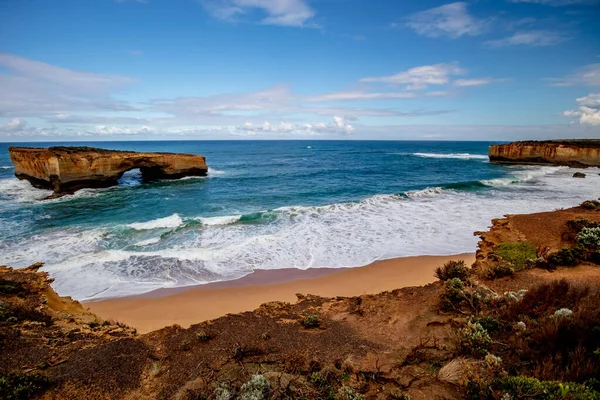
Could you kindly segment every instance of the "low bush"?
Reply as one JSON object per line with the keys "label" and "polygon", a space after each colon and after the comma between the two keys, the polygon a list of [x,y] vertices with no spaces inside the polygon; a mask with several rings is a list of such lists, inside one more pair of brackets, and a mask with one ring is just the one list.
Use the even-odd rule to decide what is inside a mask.
{"label": "low bush", "polygon": [[0,376],[0,398],[7,400],[23,400],[32,398],[46,389],[49,385],[47,379],[41,375],[37,374],[9,374]]}
{"label": "low bush", "polygon": [[338,391],[335,397],[335,400],[364,400],[365,396],[359,393],[354,389],[348,386],[342,386]]}
{"label": "low bush", "polygon": [[308,315],[310,316],[306,316],[303,322],[304,327],[309,328],[316,328],[320,326],[320,321],[318,315]]}
{"label": "low bush", "polygon": [[577,241],[580,246],[587,250],[594,251],[600,249],[600,227],[591,228],[587,227],[582,229],[582,230],[577,236]]}
{"label": "low bush", "polygon": [[537,258],[537,252],[535,247],[531,244],[527,242],[516,242],[514,243],[502,243],[494,247],[493,252],[505,261],[510,264],[517,270],[524,268],[527,261],[528,260]]}
{"label": "low bush", "polygon": [[11,295],[20,294],[25,292],[25,289],[21,283],[3,279],[0,279],[0,295]]}
{"label": "low bush", "polygon": [[453,278],[448,280],[444,284],[444,290],[440,296],[440,301],[439,306],[442,311],[451,311],[460,309],[460,305],[465,298],[464,291],[465,285],[463,281],[458,278]]}
{"label": "low bush", "polygon": [[570,241],[575,241],[578,234],[585,228],[589,228],[600,227],[600,222],[592,221],[586,218],[577,218],[566,222],[567,230],[563,235],[563,239]]}
{"label": "low bush", "polygon": [[465,264],[464,260],[456,261],[451,260],[446,263],[441,267],[438,267],[435,271],[435,276],[442,281],[446,281],[453,278],[457,278],[463,281],[467,281],[469,274],[469,270]]}
{"label": "low bush", "polygon": [[594,200],[586,200],[588,201],[584,201],[581,205],[584,209],[591,210],[593,210],[599,207],[600,205],[600,201]]}
{"label": "low bush", "polygon": [[457,348],[461,354],[470,355],[479,358],[483,357],[487,354],[492,342],[492,340],[487,330],[478,322],[469,321],[466,326],[465,326],[458,331],[457,344]]}
{"label": "low bush", "polygon": [[581,246],[577,246],[572,248],[564,248],[557,252],[550,254],[547,258],[548,263],[553,266],[574,266],[580,263],[585,257],[585,251]]}
{"label": "low bush", "polygon": [[243,400],[261,400],[269,398],[270,385],[267,379],[262,375],[258,374],[253,376],[248,382],[244,383],[240,389],[238,399]]}
{"label": "low bush", "polygon": [[565,400],[569,399],[586,400],[596,400],[600,399],[600,392],[596,391],[591,387],[584,384],[558,382],[554,381],[541,381],[537,379],[524,376],[510,376],[496,380],[489,387],[495,392],[501,392],[502,398],[521,399],[548,400]]}
{"label": "low bush", "polygon": [[492,280],[508,276],[514,275],[515,269],[509,265],[500,263],[501,264],[494,264],[488,267],[485,273],[486,278]]}

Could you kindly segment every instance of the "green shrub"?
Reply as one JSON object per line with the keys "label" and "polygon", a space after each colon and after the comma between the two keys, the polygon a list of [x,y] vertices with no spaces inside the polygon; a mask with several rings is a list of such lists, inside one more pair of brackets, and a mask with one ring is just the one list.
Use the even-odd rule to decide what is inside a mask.
{"label": "green shrub", "polygon": [[316,328],[320,326],[320,323],[318,315],[309,315],[308,317],[307,315],[303,321],[303,325],[307,328]]}
{"label": "green shrub", "polygon": [[486,277],[491,280],[497,279],[502,277],[511,276],[515,273],[515,269],[509,265],[501,263],[502,264],[496,264],[489,266],[485,273]]}
{"label": "green shrub", "polygon": [[313,372],[310,377],[309,380],[313,385],[320,388],[329,386],[329,380],[328,380],[326,375],[319,372]]}
{"label": "green shrub", "polygon": [[584,249],[578,246],[571,248],[564,248],[557,252],[551,254],[547,257],[547,261],[554,266],[574,266],[580,263],[581,260],[585,257],[585,253]]}
{"label": "green shrub", "polygon": [[204,342],[205,342],[209,341],[212,337],[210,334],[203,330],[201,330],[197,332],[196,335],[199,341]]}
{"label": "green shrub", "polygon": [[537,379],[523,376],[509,376],[495,381],[490,385],[494,390],[499,391],[507,398],[520,399],[549,400],[577,399],[578,400],[596,400],[600,399],[600,392],[596,391],[590,387],[586,385],[574,383],[565,383],[550,381],[541,381]]}
{"label": "green shrub", "polygon": [[503,260],[510,264],[517,270],[523,269],[527,261],[528,260],[537,258],[537,252],[534,246],[527,242],[518,242],[514,243],[502,243],[496,246],[493,251],[496,255],[500,256]]}
{"label": "green shrub", "polygon": [[458,331],[458,349],[460,353],[470,355],[476,357],[483,357],[487,354],[492,342],[492,340],[487,330],[483,328],[481,324],[477,322],[469,321],[466,326],[465,326]]}
{"label": "green shrub", "polygon": [[584,201],[581,205],[584,209],[593,210],[600,206],[600,202],[596,200],[586,200],[588,201]]}
{"label": "green shrub", "polygon": [[241,400],[259,400],[268,399],[270,389],[270,385],[267,379],[262,375],[258,374],[253,376],[250,380],[242,385],[238,398]]}
{"label": "green shrub", "polygon": [[582,229],[582,230],[577,236],[577,241],[579,245],[588,250],[596,250],[600,249],[600,227],[592,228],[587,227]]}
{"label": "green shrub", "polygon": [[435,276],[442,281],[446,281],[453,278],[457,278],[463,281],[467,280],[469,275],[469,271],[465,264],[464,260],[456,261],[451,260],[446,263],[441,267],[438,267],[435,271]]}
{"label": "green shrub", "polygon": [[16,374],[0,375],[0,398],[7,400],[23,400],[32,398],[37,394],[46,389],[49,385],[47,379],[41,375],[37,374],[28,374],[22,375]]}
{"label": "green shrub", "polygon": [[357,392],[352,388],[347,386],[342,386],[338,391],[335,397],[336,400],[364,400],[365,396]]}
{"label": "green shrub", "polygon": [[490,332],[494,332],[498,331],[500,327],[500,323],[497,318],[490,316],[486,316],[478,318],[477,318],[472,321],[478,323],[487,331]]}
{"label": "green shrub", "polygon": [[463,281],[458,278],[454,278],[447,280],[444,284],[444,290],[440,296],[440,308],[444,311],[450,311],[459,309],[462,302],[465,298],[464,291],[465,285]]}
{"label": "green shrub", "polygon": [[19,294],[25,292],[25,289],[21,283],[17,282],[15,282],[3,279],[0,279],[0,295],[8,295]]}

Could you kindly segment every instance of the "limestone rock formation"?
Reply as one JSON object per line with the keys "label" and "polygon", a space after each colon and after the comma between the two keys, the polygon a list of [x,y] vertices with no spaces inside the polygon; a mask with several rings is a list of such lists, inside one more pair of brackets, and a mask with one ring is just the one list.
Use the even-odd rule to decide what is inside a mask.
{"label": "limestone rock formation", "polygon": [[539,164],[562,165],[574,167],[600,167],[600,140],[592,139],[587,140],[564,140],[542,141],[529,141],[515,142],[507,144],[490,146],[489,153],[490,162],[526,164]]}
{"label": "limestone rock formation", "polygon": [[82,188],[97,188],[114,186],[125,172],[136,168],[140,169],[142,176],[145,181],[160,179],[177,179],[189,176],[206,176],[208,169],[204,157],[199,155],[166,153],[145,153],[126,151],[117,151],[86,147],[59,147],[41,148],[9,147],[9,153],[15,168],[15,175],[20,179],[26,179],[36,188],[50,189],[54,191],[53,197],[71,194]]}

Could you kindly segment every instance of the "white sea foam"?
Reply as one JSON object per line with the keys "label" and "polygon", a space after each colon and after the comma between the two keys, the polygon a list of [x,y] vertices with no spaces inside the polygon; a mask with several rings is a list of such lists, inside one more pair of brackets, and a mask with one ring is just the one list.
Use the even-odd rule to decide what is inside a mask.
{"label": "white sea foam", "polygon": [[[119,227],[96,229],[74,228],[44,232],[28,238],[17,246],[0,246],[0,263],[20,267],[39,260],[47,262],[44,269],[56,278],[55,286],[61,295],[71,295],[78,299],[93,299],[139,293],[161,287],[182,286],[236,278],[258,268],[265,269],[325,267],[349,267],[367,264],[375,259],[426,254],[450,254],[474,251],[477,240],[471,232],[486,229],[492,219],[506,214],[543,211],[572,206],[584,200],[600,196],[600,178],[598,169],[582,170],[589,176],[585,179],[573,179],[572,174],[580,170],[555,167],[514,168],[508,185],[495,184],[492,190],[466,191],[434,188],[410,192],[405,197],[391,194],[368,197],[358,202],[333,204],[322,206],[295,206],[266,211],[253,224],[239,224],[240,215],[228,215],[217,217],[196,217],[203,225],[189,224],[189,229],[174,229],[186,223],[178,214],[150,221],[133,224],[135,231]],[[149,237],[149,229],[157,228],[171,230],[161,239]]]}
{"label": "white sea foam", "polygon": [[229,216],[207,217],[201,217],[193,218],[199,221],[204,225],[210,226],[223,225],[227,225],[235,223],[239,221],[242,215],[233,215]]}
{"label": "white sea foam", "polygon": [[137,246],[145,246],[153,244],[160,242],[161,238],[159,237],[154,237],[156,238],[152,238],[140,241],[134,244]]}
{"label": "white sea foam", "polygon": [[14,166],[0,166],[0,169],[14,169]]}
{"label": "white sea foam", "polygon": [[214,169],[209,167],[208,170],[208,175],[222,175],[226,173],[225,171]]}
{"label": "white sea foam", "polygon": [[0,197],[3,197],[12,201],[28,203],[41,200],[52,194],[52,191],[48,190],[34,188],[28,181],[22,180],[15,178],[7,178],[3,179],[0,179]]}
{"label": "white sea foam", "polygon": [[150,221],[145,222],[133,223],[126,225],[129,227],[138,230],[146,230],[164,228],[175,228],[183,224],[183,220],[181,218],[178,214],[174,214],[167,217],[155,219]]}
{"label": "white sea foam", "polygon": [[429,158],[455,159],[475,159],[488,160],[489,157],[486,155],[475,154],[465,153],[413,153],[411,154],[418,157]]}

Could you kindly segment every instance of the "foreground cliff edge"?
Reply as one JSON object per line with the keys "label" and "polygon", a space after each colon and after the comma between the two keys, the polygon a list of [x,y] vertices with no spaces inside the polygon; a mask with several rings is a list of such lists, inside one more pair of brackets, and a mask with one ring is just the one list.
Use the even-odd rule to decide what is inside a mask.
{"label": "foreground cliff edge", "polygon": [[543,164],[558,165],[574,167],[600,167],[600,139],[583,139],[579,140],[561,140],[539,141],[524,141],[498,145],[492,145],[489,149],[489,157],[491,162],[504,163],[527,164]]}
{"label": "foreground cliff edge", "polygon": [[69,298],[59,297],[52,289],[47,274],[39,271],[40,264],[19,271],[0,266],[0,398],[13,399],[288,399],[292,398],[349,400],[372,399],[527,399],[583,400],[600,399],[600,266],[600,201],[588,201],[576,208],[526,215],[512,215],[494,221],[489,232],[481,232],[476,261],[471,269],[459,261],[445,263],[435,274],[440,281],[425,286],[403,288],[375,295],[329,298],[298,294],[296,303],[270,302],[251,312],[226,316],[183,329],[176,325],[141,335],[122,323],[102,320]]}
{"label": "foreground cliff edge", "polygon": [[15,167],[16,178],[28,180],[34,187],[53,190],[53,197],[69,194],[83,188],[98,188],[115,186],[124,173],[135,168],[139,168],[143,179],[147,181],[162,179],[178,179],[190,176],[206,176],[208,169],[205,158],[199,155],[166,153],[144,153],[128,151],[120,151],[86,147],[57,147],[43,148],[9,147],[9,155]]}

